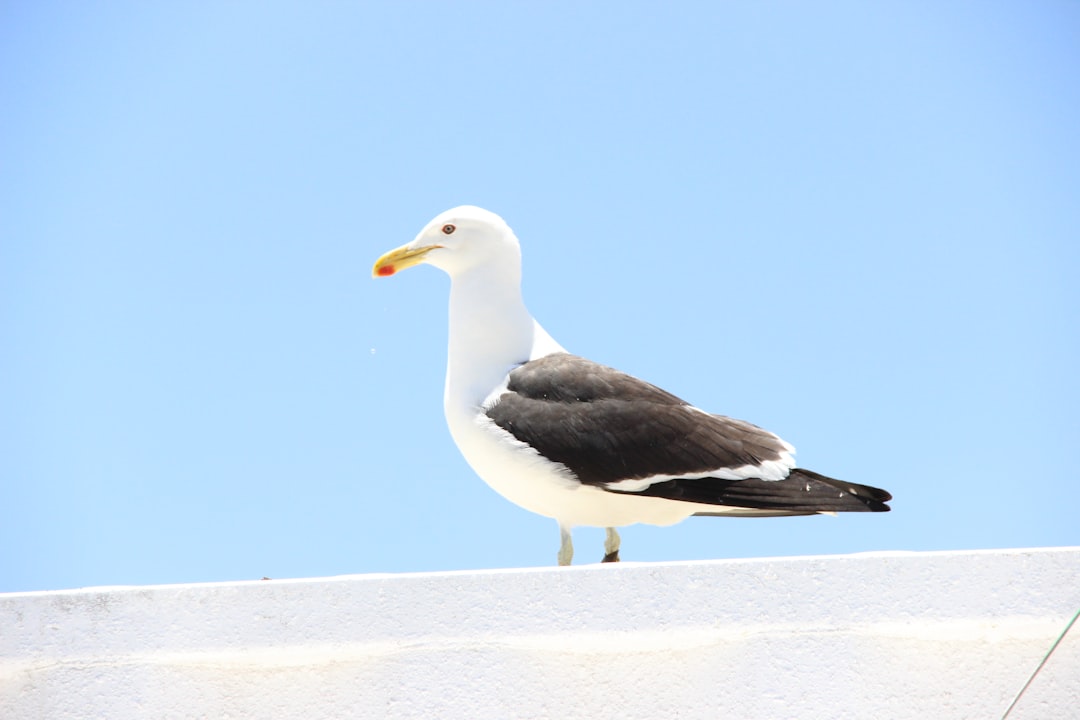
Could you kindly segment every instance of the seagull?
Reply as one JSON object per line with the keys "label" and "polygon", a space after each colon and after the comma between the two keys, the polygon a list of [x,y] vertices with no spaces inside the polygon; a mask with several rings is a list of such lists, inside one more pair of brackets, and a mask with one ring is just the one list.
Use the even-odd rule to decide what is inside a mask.
{"label": "seagull", "polygon": [[373,277],[387,277],[422,263],[434,266],[450,275],[448,359],[444,393],[444,412],[453,440],[472,469],[499,495],[530,511],[557,521],[560,532],[559,566],[572,563],[572,529],[578,525],[606,528],[603,562],[619,561],[620,538],[616,528],[638,523],[668,526],[692,516],[758,517],[889,511],[890,494],[882,489],[839,480],[795,466],[793,447],[773,433],[741,420],[710,413],[642,380],[568,352],[549,335],[526,309],[521,290],[522,267],[520,243],[503,218],[477,206],[459,206],[434,217],[411,242],[383,254],[374,264]]}

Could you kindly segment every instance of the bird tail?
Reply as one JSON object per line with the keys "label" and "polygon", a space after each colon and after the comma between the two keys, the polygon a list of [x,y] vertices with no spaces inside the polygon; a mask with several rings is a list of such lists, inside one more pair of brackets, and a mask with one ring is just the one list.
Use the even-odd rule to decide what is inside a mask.
{"label": "bird tail", "polygon": [[886,503],[893,498],[891,494],[879,488],[834,479],[812,471],[796,468],[785,479],[776,481],[756,479],[730,480],[715,478],[685,478],[655,483],[640,491],[624,493],[643,495],[715,506],[715,511],[703,510],[695,515],[754,516],[782,516],[845,512],[887,512],[891,509]]}

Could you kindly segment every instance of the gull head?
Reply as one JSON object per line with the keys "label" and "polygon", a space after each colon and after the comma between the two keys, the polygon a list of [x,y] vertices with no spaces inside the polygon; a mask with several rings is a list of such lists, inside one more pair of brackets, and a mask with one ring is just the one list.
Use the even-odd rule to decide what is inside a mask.
{"label": "gull head", "polygon": [[422,263],[433,265],[453,277],[477,266],[494,264],[511,268],[520,268],[520,248],[514,233],[500,216],[476,206],[460,206],[439,214],[424,227],[413,241],[384,254],[374,264],[372,277],[385,277]]}

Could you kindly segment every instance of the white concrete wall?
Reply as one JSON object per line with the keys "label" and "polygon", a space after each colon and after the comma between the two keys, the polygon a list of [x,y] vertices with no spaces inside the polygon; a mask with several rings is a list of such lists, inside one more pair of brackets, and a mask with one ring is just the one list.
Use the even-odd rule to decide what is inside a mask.
{"label": "white concrete wall", "polygon": [[[635,564],[484,572],[365,576],[178,586],[98,588],[71,591],[0,595],[0,718],[548,718],[889,718],[998,718],[1080,604],[1080,548],[944,553],[900,553],[655,565]],[[1074,627],[1009,719],[1080,719],[1080,627]]]}

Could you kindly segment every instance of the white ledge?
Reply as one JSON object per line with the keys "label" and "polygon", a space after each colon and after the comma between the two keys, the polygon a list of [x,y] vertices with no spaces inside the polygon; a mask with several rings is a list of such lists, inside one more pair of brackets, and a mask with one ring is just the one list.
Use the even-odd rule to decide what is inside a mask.
{"label": "white ledge", "polygon": [[[999,718],[1080,604],[1080,548],[934,553],[877,553],[843,556],[396,575],[142,587],[117,587],[0,595],[0,718],[166,717],[337,718],[603,718]],[[1009,720],[1073,717],[1080,700],[1080,627],[1074,627],[1014,710]]]}

